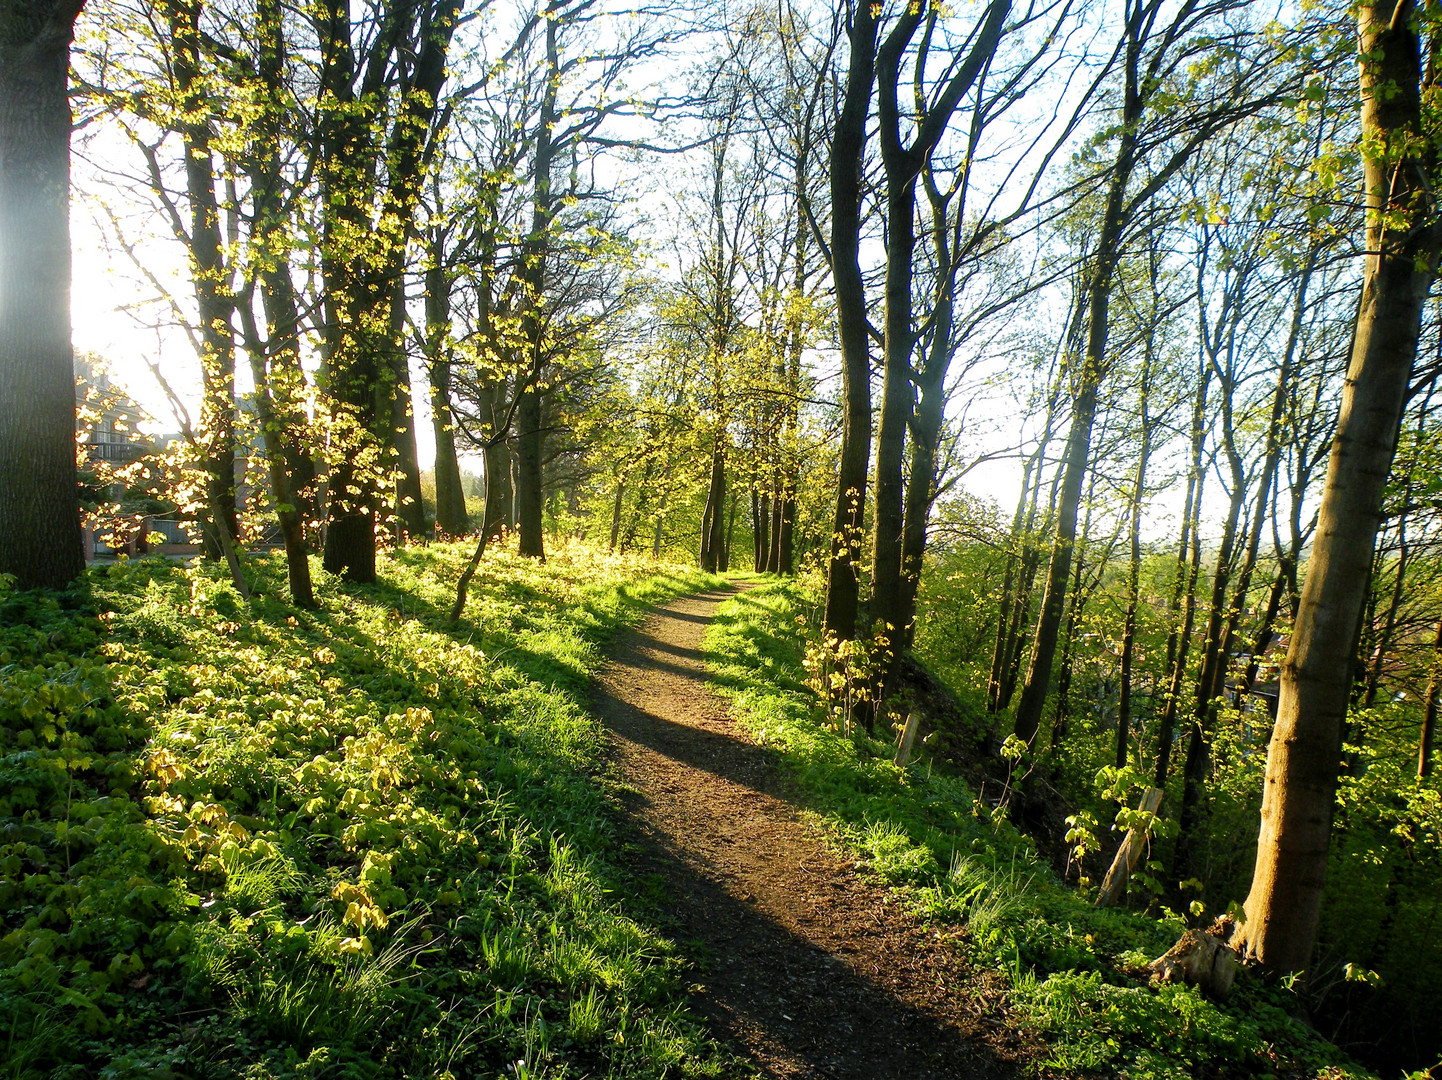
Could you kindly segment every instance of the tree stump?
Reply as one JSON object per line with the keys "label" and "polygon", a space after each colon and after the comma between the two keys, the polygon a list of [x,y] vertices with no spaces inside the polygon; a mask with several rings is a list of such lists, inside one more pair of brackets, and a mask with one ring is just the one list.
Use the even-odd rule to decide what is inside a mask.
{"label": "tree stump", "polygon": [[1210,996],[1224,1001],[1231,991],[1240,962],[1238,954],[1225,943],[1233,927],[1233,920],[1227,916],[1219,917],[1207,930],[1187,930],[1172,949],[1146,966],[1154,982],[1180,982],[1197,986]]}
{"label": "tree stump", "polygon": [[906,766],[912,758],[915,742],[920,724],[920,715],[913,712],[907,715],[903,729],[898,739],[898,749],[894,758],[894,763],[898,766]]}

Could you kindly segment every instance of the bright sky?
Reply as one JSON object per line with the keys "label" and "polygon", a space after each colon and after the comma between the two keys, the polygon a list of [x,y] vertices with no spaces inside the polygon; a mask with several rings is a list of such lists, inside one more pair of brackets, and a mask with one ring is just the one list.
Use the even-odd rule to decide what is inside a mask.
{"label": "bright sky", "polygon": [[[74,255],[72,310],[76,351],[97,354],[109,362],[112,375],[155,420],[155,429],[170,431],[178,428],[168,401],[149,370],[148,362],[157,362],[176,391],[194,411],[199,401],[199,366],[192,346],[165,302],[155,299],[165,290],[187,309],[190,286],[183,252],[162,216],[134,193],[117,185],[117,175],[139,171],[138,155],[123,134],[101,120],[77,135],[74,174],[76,194],[71,214]],[[1020,420],[1006,415],[1017,407],[1000,389],[992,389],[985,400],[955,403],[954,408],[970,408],[965,457],[997,450],[1016,438]],[[962,486],[975,495],[995,501],[1009,517],[1021,479],[1021,462],[1001,457],[968,472]],[[647,195],[650,207],[668,200],[656,196],[675,192],[674,170],[686,168],[680,159],[663,158],[630,184],[632,197]],[[418,449],[423,469],[430,467],[435,457],[422,369],[412,370]],[[1178,500],[1160,500],[1147,530],[1159,539],[1171,533]],[[249,391],[248,368],[242,359],[237,371],[238,390]],[[665,246],[666,222],[653,226],[658,247]],[[138,267],[123,245],[129,245],[142,266]]]}

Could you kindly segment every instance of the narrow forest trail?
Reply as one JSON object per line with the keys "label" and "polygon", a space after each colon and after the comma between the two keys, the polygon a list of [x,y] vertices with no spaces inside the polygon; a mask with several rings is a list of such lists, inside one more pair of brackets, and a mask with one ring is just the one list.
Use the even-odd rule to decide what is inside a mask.
{"label": "narrow forest trail", "polygon": [[1007,1077],[1013,1072],[982,1044],[1009,1041],[974,1012],[957,988],[965,976],[955,952],[918,927],[883,890],[859,880],[852,865],[802,822],[768,751],[747,740],[726,716],[726,704],[707,688],[701,642],[714,608],[735,590],[702,593],[667,604],[617,642],[597,679],[593,701],[613,732],[623,776],[636,793],[628,798],[628,810],[644,839],[638,874],[657,875],[676,925],[667,928],[698,966],[695,1005],[722,1041],[753,1062],[764,1076],[792,1080],[914,1080]]}

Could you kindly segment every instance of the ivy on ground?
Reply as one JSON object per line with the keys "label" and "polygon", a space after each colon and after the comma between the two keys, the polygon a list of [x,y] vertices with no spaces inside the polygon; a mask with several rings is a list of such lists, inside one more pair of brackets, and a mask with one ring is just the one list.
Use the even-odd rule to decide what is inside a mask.
{"label": "ivy on ground", "polygon": [[452,628],[443,620],[466,550],[440,544],[387,558],[377,587],[322,586],[319,612],[299,612],[280,602],[282,566],[255,559],[258,598],[245,604],[218,569],[145,559],[94,569],[68,594],[0,592],[0,1009],[9,1075],[71,1077],[718,1076],[731,1067],[683,1013],[674,950],[618,902],[617,840],[600,771],[605,736],[580,704],[599,641],[656,602],[711,580],[576,548],[555,552],[545,566],[496,551],[474,581],[468,619]]}

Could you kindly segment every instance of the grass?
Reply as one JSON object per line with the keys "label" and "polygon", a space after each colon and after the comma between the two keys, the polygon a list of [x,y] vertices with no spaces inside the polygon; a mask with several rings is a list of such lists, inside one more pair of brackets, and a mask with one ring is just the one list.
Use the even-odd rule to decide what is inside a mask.
{"label": "grass", "polygon": [[893,765],[891,743],[836,731],[806,685],[804,628],[814,621],[816,600],[805,583],[768,581],[720,606],[704,641],[716,688],[731,699],[734,718],[760,742],[772,748],[793,777],[809,808],[838,843],[856,855],[866,870],[897,890],[914,912],[935,925],[962,928],[961,945],[976,965],[998,971],[1008,987],[1007,1008],[1014,1019],[1037,1033],[1048,1050],[1029,1063],[1033,1073],[1049,1076],[1089,1075],[1147,1080],[1257,1076],[1337,1078],[1368,1075],[1290,1014],[1290,994],[1246,979],[1225,1006],[1188,987],[1147,985],[1137,969],[1173,945],[1182,923],[1119,909],[1097,910],[1038,859],[1034,843],[956,778],[933,766],[925,754],[905,769]]}
{"label": "grass", "polygon": [[0,592],[0,1077],[329,1077],[716,1077],[735,1069],[683,1011],[677,954],[624,899],[626,879],[612,859],[618,843],[603,773],[604,734],[581,700],[603,641],[656,603],[713,582],[701,574],[562,548],[542,567],[499,550],[482,565],[462,624],[443,624],[466,549],[442,544],[390,554],[374,587],[320,584],[321,611],[303,614],[283,604],[282,564],[254,559],[259,596],[247,605],[217,570],[142,559],[93,570],[67,594]]}

